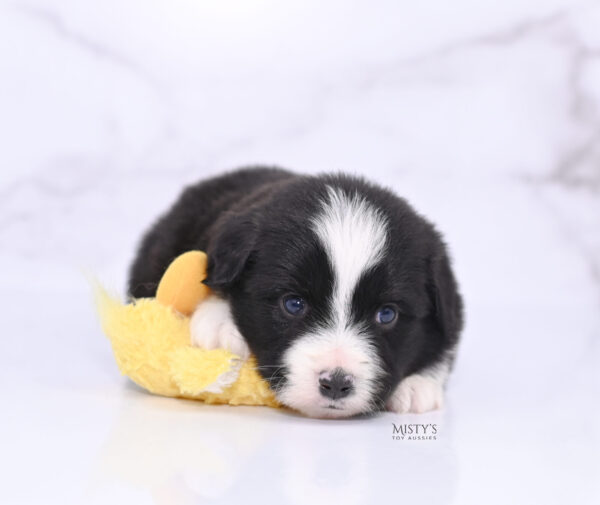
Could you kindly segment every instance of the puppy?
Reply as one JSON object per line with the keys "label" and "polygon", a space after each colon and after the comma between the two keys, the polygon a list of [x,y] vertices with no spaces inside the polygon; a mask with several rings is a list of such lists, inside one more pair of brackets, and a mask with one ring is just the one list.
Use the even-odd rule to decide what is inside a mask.
{"label": "puppy", "polygon": [[188,249],[206,250],[209,258],[206,283],[215,293],[198,308],[191,319],[192,343],[205,348],[224,347],[245,358],[252,352],[258,362],[258,369],[282,403],[311,417],[344,417],[386,409],[399,413],[428,411],[442,407],[446,379],[453,363],[463,319],[462,302],[443,241],[432,225],[395,194],[358,178],[341,175],[303,176],[275,168],[254,167],[232,172],[188,187],[167,213],[145,234],[130,273],[129,292],[132,297],[154,297],[158,282],[171,260]]}

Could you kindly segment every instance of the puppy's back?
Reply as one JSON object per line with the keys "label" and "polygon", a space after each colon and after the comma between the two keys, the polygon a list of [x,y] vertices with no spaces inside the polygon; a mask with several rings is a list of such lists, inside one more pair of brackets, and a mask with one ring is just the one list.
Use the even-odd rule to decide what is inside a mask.
{"label": "puppy's back", "polygon": [[184,252],[195,249],[206,250],[210,240],[211,226],[225,212],[232,210],[237,204],[265,186],[294,176],[292,173],[278,168],[264,167],[248,167],[206,180],[185,188],[173,206],[153,224],[143,237],[130,270],[128,289],[128,295],[134,298],[155,296],[158,283],[164,272],[173,259]]}

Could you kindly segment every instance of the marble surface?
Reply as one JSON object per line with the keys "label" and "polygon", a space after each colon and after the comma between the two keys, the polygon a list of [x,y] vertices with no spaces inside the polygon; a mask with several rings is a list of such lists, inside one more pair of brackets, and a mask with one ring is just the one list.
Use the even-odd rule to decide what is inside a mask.
{"label": "marble surface", "polygon": [[[1,414],[0,499],[2,503],[292,503],[596,504],[600,497],[600,3],[545,0],[422,2],[362,1],[156,1],[31,1],[0,2],[0,294],[5,325],[0,345]],[[94,314],[85,272],[91,272],[121,291],[139,234],[187,183],[246,163],[274,163],[305,172],[340,170],[365,175],[398,191],[440,226],[450,245],[467,306],[467,324],[445,411],[417,416],[381,415],[371,419],[319,422],[272,409],[211,407],[147,395],[121,378]],[[436,423],[437,440],[392,440],[392,424]]]}

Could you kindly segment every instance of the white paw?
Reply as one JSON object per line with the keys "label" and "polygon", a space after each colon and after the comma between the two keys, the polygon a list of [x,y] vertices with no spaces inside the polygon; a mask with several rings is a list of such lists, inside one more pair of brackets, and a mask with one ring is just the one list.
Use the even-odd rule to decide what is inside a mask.
{"label": "white paw", "polygon": [[228,302],[212,294],[200,304],[192,316],[190,323],[191,339],[193,345],[207,350],[222,348],[228,350],[245,360],[249,357],[250,353],[249,349],[244,339],[233,320]]}
{"label": "white paw", "polygon": [[401,381],[388,401],[387,406],[388,410],[398,413],[421,413],[442,408],[444,399],[443,382],[436,377],[415,374],[408,377]]}

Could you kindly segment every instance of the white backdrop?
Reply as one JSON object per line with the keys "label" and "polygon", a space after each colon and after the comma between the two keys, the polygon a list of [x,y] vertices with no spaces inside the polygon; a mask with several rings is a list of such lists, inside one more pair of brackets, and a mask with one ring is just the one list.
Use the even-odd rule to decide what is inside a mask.
{"label": "white backdrop", "polygon": [[[30,1],[0,2],[0,246],[5,333],[0,342],[2,406],[0,502],[13,503],[197,503],[271,499],[281,503],[367,503],[408,500],[418,503],[599,503],[600,460],[600,3],[559,0],[456,1],[155,1]],[[339,170],[360,174],[397,190],[446,234],[466,303],[467,324],[445,411],[416,417],[385,414],[374,419],[330,422],[310,420],[268,409],[210,407],[147,396],[120,378],[108,344],[100,332],[83,272],[92,271],[110,286],[122,290],[138,236],[187,183],[248,163],[276,164],[306,173]],[[391,422],[437,422],[441,429],[437,442],[392,442]]]}

